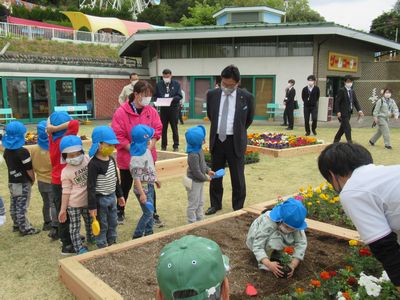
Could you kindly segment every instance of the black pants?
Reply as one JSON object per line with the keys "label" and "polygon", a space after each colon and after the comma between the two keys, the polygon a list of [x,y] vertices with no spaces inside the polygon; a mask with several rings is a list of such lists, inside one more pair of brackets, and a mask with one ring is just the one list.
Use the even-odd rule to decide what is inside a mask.
{"label": "black pants", "polygon": [[286,125],[288,124],[288,118],[287,107],[286,105],[284,110],[283,117],[283,124]]}
{"label": "black pants", "polygon": [[178,123],[179,111],[179,107],[162,107],[161,109],[160,116],[163,127],[162,132],[162,148],[166,148],[168,143],[168,125],[170,125],[173,133],[173,142],[174,140],[173,148],[175,149],[179,147]]}
{"label": "black pants", "polygon": [[[217,135],[212,152],[212,170],[216,171],[225,167],[227,161],[228,163],[230,173],[232,188],[232,209],[237,210],[243,208],[246,196],[246,186],[244,172],[244,155],[237,157],[234,152],[233,136],[228,136],[224,142],[220,142]],[[218,179],[213,179],[210,183],[210,197],[211,207],[218,209],[222,209],[223,185],[222,177]]]}
{"label": "black pants", "polygon": [[178,117],[179,120],[182,125],[184,124],[182,113],[182,106],[180,106],[179,109],[179,119]]}
{"label": "black pants", "polygon": [[[121,169],[120,168],[121,183],[121,187],[125,201],[126,202],[127,202],[129,194],[132,188],[133,184],[133,179],[129,170]],[[120,206],[117,202],[117,212],[118,216],[122,216],[126,213],[124,212],[125,208],[125,207]],[[156,214],[156,193],[154,190],[154,214]],[[125,204],[126,207],[126,203]]]}
{"label": "black pants", "polygon": [[[63,223],[59,222],[58,227],[58,234],[62,243],[64,247],[70,245],[72,245],[69,228],[70,220],[67,212],[67,215],[66,222]],[[62,185],[60,184],[52,184],[52,188],[54,196],[54,202],[56,210],[57,216],[57,218],[60,212],[62,200]]]}
{"label": "black pants", "polygon": [[318,105],[314,105],[316,106],[304,106],[304,114],[305,126],[305,130],[307,134],[310,134],[310,123],[309,125],[310,120],[310,116],[311,114],[312,124],[312,131],[315,132],[317,127],[318,113]]}
{"label": "black pants", "polygon": [[340,121],[340,126],[334,138],[334,143],[339,142],[340,142],[342,135],[345,134],[346,140],[351,143],[352,141],[351,132],[350,117],[352,116],[346,116],[341,118],[340,117],[339,123]]}
{"label": "black pants", "polygon": [[288,104],[287,106],[286,104],[285,111],[287,116],[288,124],[288,128],[293,129],[294,125],[294,105],[292,105]]}

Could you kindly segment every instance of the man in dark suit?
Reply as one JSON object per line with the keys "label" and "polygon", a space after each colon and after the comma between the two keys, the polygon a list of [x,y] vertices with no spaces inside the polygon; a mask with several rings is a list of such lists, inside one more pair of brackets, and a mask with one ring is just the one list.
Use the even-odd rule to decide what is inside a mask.
{"label": "man in dark suit", "polygon": [[[242,209],[246,195],[246,188],[244,172],[244,156],[247,146],[247,128],[252,124],[254,116],[254,97],[246,91],[238,88],[240,77],[240,72],[236,66],[230,65],[223,70],[221,74],[221,88],[210,90],[207,94],[207,115],[211,123],[209,145],[212,158],[212,170],[215,171],[225,167],[227,161],[229,167],[232,186],[232,206],[234,210]],[[210,184],[210,197],[211,207],[206,211],[206,215],[210,215],[215,213],[222,208],[223,187],[222,178],[217,179],[213,179]]]}
{"label": "man in dark suit", "polygon": [[288,86],[286,89],[284,102],[285,104],[285,112],[287,115],[288,121],[288,125],[287,130],[293,130],[294,122],[294,114],[295,104],[294,106],[296,92],[294,88],[295,83],[295,79],[290,79],[288,82]]}
{"label": "man in dark suit", "polygon": [[334,143],[339,142],[344,133],[347,141],[347,142],[352,143],[351,130],[350,120],[353,110],[354,106],[360,117],[364,116],[354,91],[352,88],[353,83],[353,79],[349,74],[344,77],[345,86],[339,90],[336,98],[335,105],[335,111],[337,114],[338,119],[340,123],[340,127],[336,134],[334,139]]}
{"label": "man in dark suit", "polygon": [[304,103],[304,115],[306,136],[310,136],[310,123],[309,125],[310,118],[310,114],[312,119],[312,131],[314,135],[317,135],[316,128],[317,128],[318,112],[318,106],[320,94],[320,90],[318,86],[315,85],[316,79],[315,75],[311,75],[307,77],[308,85],[302,89],[302,99]]}
{"label": "man in dark suit", "polygon": [[165,151],[167,147],[168,141],[167,130],[168,132],[168,124],[170,124],[173,134],[173,142],[174,140],[173,148],[174,152],[179,150],[178,122],[180,102],[182,98],[182,94],[180,85],[177,81],[172,79],[172,73],[170,69],[166,69],[162,71],[163,79],[157,83],[156,89],[155,98],[173,98],[173,99],[169,107],[161,107],[160,111],[160,115],[161,121],[163,125],[161,149]]}

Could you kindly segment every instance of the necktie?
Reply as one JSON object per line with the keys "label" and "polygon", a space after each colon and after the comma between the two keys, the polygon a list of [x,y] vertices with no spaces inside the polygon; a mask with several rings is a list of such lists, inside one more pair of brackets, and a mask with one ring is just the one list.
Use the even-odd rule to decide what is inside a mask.
{"label": "necktie", "polygon": [[351,90],[348,90],[348,94],[350,105],[350,111],[352,111],[353,107],[353,100]]}
{"label": "necktie", "polygon": [[221,117],[219,132],[219,139],[222,143],[223,142],[226,140],[227,124],[228,115],[229,105],[229,95],[226,95],[226,97],[223,105]]}

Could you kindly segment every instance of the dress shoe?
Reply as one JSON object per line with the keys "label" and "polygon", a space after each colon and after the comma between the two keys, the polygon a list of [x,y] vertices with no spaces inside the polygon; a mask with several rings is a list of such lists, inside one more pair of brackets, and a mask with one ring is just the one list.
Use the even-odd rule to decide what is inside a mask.
{"label": "dress shoe", "polygon": [[314,130],[312,131],[314,136],[318,135],[317,134],[316,130]]}
{"label": "dress shoe", "polygon": [[306,131],[305,136],[309,136],[310,134],[311,133],[307,132]]}
{"label": "dress shoe", "polygon": [[281,126],[287,126],[287,124],[283,123],[281,124],[279,125]]}
{"label": "dress shoe", "polygon": [[373,146],[376,144],[370,140],[369,139],[369,143],[372,147]]}
{"label": "dress shoe", "polygon": [[292,130],[294,129],[289,127],[287,128],[285,129],[287,130]]}
{"label": "dress shoe", "polygon": [[386,146],[385,144],[385,148],[391,150],[393,149],[392,146]]}
{"label": "dress shoe", "polygon": [[217,209],[213,207],[210,207],[210,209],[209,207],[205,213],[205,215],[211,215],[216,213],[217,211]]}
{"label": "dress shoe", "polygon": [[163,151],[166,151],[168,149],[165,147],[161,147],[162,152]]}

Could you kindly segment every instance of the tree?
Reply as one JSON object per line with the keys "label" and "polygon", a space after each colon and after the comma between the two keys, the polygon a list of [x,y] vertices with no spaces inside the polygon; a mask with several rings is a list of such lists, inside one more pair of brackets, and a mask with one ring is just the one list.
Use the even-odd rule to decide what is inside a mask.
{"label": "tree", "polygon": [[[396,27],[398,32],[399,30],[400,32],[400,13],[399,13],[394,10],[390,11],[392,12],[388,12],[384,13],[373,20],[370,29],[370,33],[373,33],[392,40],[396,40]],[[398,35],[397,40],[399,41],[400,36],[399,32]]]}
{"label": "tree", "polygon": [[394,11],[398,13],[400,13],[400,0],[398,0],[395,4],[393,10]]}
{"label": "tree", "polygon": [[142,22],[146,22],[155,25],[164,26],[169,17],[171,9],[168,5],[164,4],[160,4],[160,5],[148,7],[143,12],[138,15],[138,17],[137,21]]}
{"label": "tree", "polygon": [[215,25],[216,21],[214,17],[213,16],[214,13],[220,9],[220,7],[218,6],[211,6],[204,1],[201,3],[197,2],[195,6],[191,8],[189,8],[189,11],[190,17],[183,16],[181,19],[181,25],[186,26],[192,26],[211,25]]}
{"label": "tree", "polygon": [[325,18],[322,16],[316,11],[310,8],[308,0],[290,0],[288,3],[288,8],[286,13],[287,21],[288,23],[303,22],[324,22]]}

